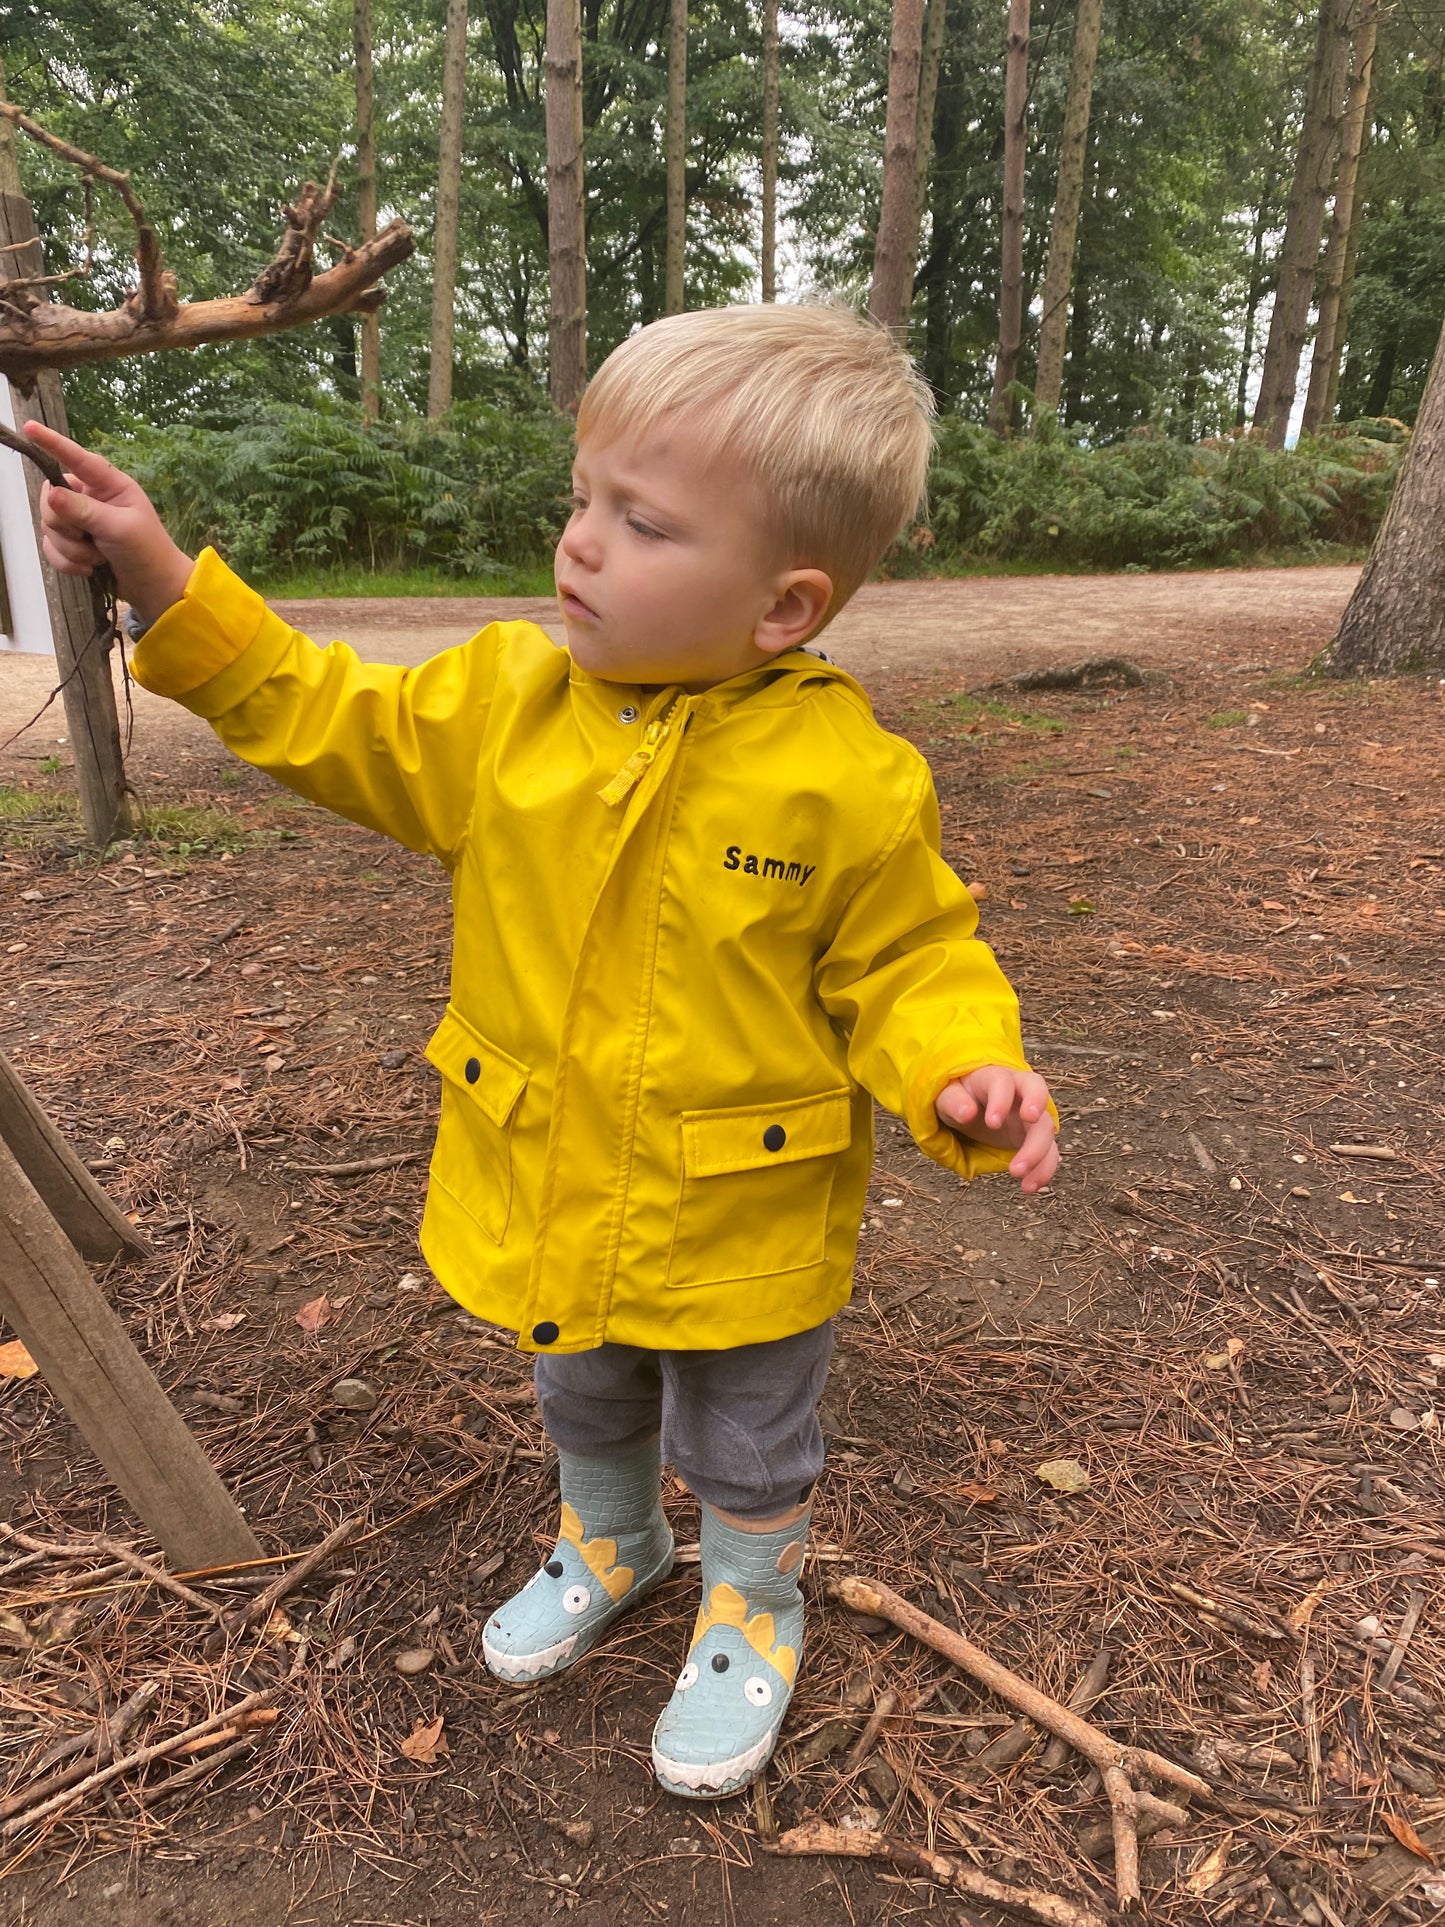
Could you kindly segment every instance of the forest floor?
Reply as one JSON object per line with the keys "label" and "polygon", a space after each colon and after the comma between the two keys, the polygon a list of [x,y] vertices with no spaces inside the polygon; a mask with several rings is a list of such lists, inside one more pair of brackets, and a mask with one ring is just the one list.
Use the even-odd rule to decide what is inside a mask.
{"label": "forest floor", "polygon": [[[880,1862],[782,1857],[770,1843],[809,1816],[855,1823],[1108,1916],[1111,1866],[1079,1840],[1107,1809],[1079,1759],[980,1757],[1011,1713],[937,1655],[829,1600],[829,1581],[852,1569],[882,1580],[1061,1699],[1102,1646],[1111,1653],[1096,1723],[1200,1770],[1212,1791],[1142,1852],[1147,1916],[1172,1923],[1274,1920],[1365,1927],[1438,1919],[1445,1896],[1445,1652],[1440,1372],[1445,1368],[1445,689],[1425,684],[1330,685],[1300,676],[1338,617],[1351,572],[911,584],[873,591],[836,650],[934,764],[950,861],[981,894],[983,929],[1021,992],[1031,1053],[1059,1095],[1065,1162],[1052,1192],[1028,1204],[999,1179],[959,1189],[884,1117],[857,1279],[823,1413],[832,1447],[815,1514],[808,1653],[764,1799],[682,1806],[652,1783],[648,1735],[686,1647],[698,1576],[690,1561],[574,1673],[519,1693],[484,1671],[480,1627],[547,1545],[555,1491],[521,1356],[438,1293],[414,1247],[437,1090],[420,1051],[445,1002],[449,903],[437,869],[234,766],[177,712],[141,704],[131,764],[157,830],[99,865],[78,850],[54,726],[0,756],[0,1044],[156,1251],[107,1281],[122,1316],[272,1551],[302,1551],[355,1513],[368,1533],[286,1602],[286,1624],[217,1652],[199,1607],[103,1573],[104,1556],[0,1547],[0,1921],[58,1927],[83,1911],[105,1927],[458,1927],[475,1922],[896,1923],[922,1916],[1000,1927],[1005,1915]],[[39,1378],[0,1381],[0,1517],[50,1547],[135,1530]],[[159,1689],[133,1744],[177,1732],[253,1687],[277,1687],[276,1719],[220,1751],[126,1776],[34,1825],[24,1816],[46,1752],[150,1681]],[[1126,653],[1148,673],[1143,685],[1026,693],[979,687],[1000,674],[1090,653]],[[35,664],[0,662],[0,707],[24,708]],[[1067,1494],[1038,1477],[1049,1460],[1078,1460],[1090,1483]],[[374,1410],[342,1410],[332,1388],[359,1375],[379,1394]],[[675,1488],[667,1500],[681,1544],[696,1542],[696,1505]],[[897,1694],[862,1759],[849,1753],[882,1694]],[[393,1155],[391,1169],[335,1177],[324,1167]]]}

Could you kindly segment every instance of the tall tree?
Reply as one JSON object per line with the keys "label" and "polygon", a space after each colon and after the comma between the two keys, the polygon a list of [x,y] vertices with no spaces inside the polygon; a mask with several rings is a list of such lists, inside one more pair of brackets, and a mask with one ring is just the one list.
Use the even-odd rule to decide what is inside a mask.
{"label": "tall tree", "polygon": [[1335,636],[1320,663],[1326,673],[1340,677],[1425,672],[1445,675],[1445,548],[1438,537],[1445,515],[1445,334],[1441,332],[1413,433],[1383,524]]}
{"label": "tall tree", "polygon": [[917,247],[915,167],[919,128],[918,107],[924,21],[924,0],[893,0],[881,201],[869,302],[870,316],[902,341],[906,336]]}
{"label": "tall tree", "polygon": [[[366,241],[376,237],[378,205],[374,129],[372,0],[354,0],[355,105],[360,239]],[[380,409],[380,317],[371,312],[360,317],[360,384],[363,415],[368,421],[377,419]]]}
{"label": "tall tree", "polygon": [[762,33],[762,140],[761,249],[760,272],[762,302],[773,303],[776,299],[776,223],[777,201],[779,82],[778,75],[778,0],[763,0]]}
{"label": "tall tree", "polygon": [[1331,183],[1340,129],[1354,0],[1321,0],[1279,263],[1277,286],[1253,425],[1263,430],[1270,446],[1283,446],[1295,398],[1299,367],[1316,276],[1325,205]]}
{"label": "tall tree", "polygon": [[1379,0],[1360,0],[1354,43],[1354,57],[1344,117],[1332,215],[1322,270],[1315,338],[1308,391],[1302,421],[1303,432],[1314,433],[1325,421],[1332,387],[1337,393],[1339,364],[1343,347],[1342,302],[1357,201],[1358,174],[1364,147],[1374,71],[1380,9]]}
{"label": "tall tree", "polygon": [[1085,162],[1094,80],[1102,23],[1102,0],[1079,0],[1062,132],[1056,192],[1043,285],[1035,394],[1038,413],[1057,412],[1061,395],[1075,249],[1083,193]]}
{"label": "tall tree", "polygon": [[947,0],[928,0],[920,69],[914,175],[914,194],[911,236],[913,245],[908,267],[910,298],[916,290],[914,286],[921,235],[928,202],[929,183],[931,178],[937,98],[947,26]]}
{"label": "tall tree", "polygon": [[548,174],[547,225],[550,275],[549,382],[552,401],[562,411],[575,412],[586,384],[586,270],[583,162],[582,36],[580,0],[546,0],[545,105]]}
{"label": "tall tree", "polygon": [[666,225],[664,313],[681,313],[685,304],[686,201],[686,133],[688,0],[670,0],[665,141],[666,197]]}
{"label": "tall tree", "polygon": [[1012,420],[1012,403],[1008,390],[1017,377],[1022,341],[1024,265],[1023,251],[1030,16],[1030,0],[1009,0],[1005,93],[999,330],[988,422],[997,434],[1006,432]]}
{"label": "tall tree", "polygon": [[451,406],[455,331],[455,304],[459,242],[461,165],[467,46],[468,0],[448,0],[445,33],[442,100],[433,257],[433,276],[427,416],[434,419],[444,415]]}

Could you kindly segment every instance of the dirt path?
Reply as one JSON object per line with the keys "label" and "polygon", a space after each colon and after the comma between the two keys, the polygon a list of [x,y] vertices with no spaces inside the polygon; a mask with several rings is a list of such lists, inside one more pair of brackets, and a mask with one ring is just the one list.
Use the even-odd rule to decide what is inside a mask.
{"label": "dirt path", "polygon": [[[994,1876],[1109,1913],[1109,1867],[1080,1850],[1101,1800],[1078,1760],[980,1760],[1011,1714],[931,1654],[829,1601],[828,1578],[853,1567],[880,1578],[1061,1698],[1102,1645],[1113,1657],[1097,1720],[1118,1738],[1199,1765],[1219,1791],[1143,1854],[1147,1917],[1165,1927],[1294,1920],[1397,1927],[1439,1918],[1445,1880],[1390,1837],[1402,1827],[1445,1853],[1442,1390],[1445,1361],[1445,689],[1416,683],[1337,687],[1299,680],[1349,588],[1340,572],[912,586],[869,592],[877,617],[855,643],[884,720],[930,757],[949,859],[980,898],[983,930],[1020,990],[1029,1051],[1059,1097],[1065,1163],[1048,1195],[1027,1204],[1001,1179],[956,1186],[885,1116],[854,1285],[822,1414],[831,1441],[808,1570],[809,1644],[765,1803],[677,1804],[651,1781],[648,1734],[687,1644],[699,1577],[691,1559],[572,1674],[517,1693],[486,1673],[479,1648],[486,1615],[530,1574],[555,1522],[555,1479],[511,1338],[458,1312],[422,1270],[414,1242],[438,1088],[420,1053],[447,997],[448,887],[438,867],[304,804],[183,734],[142,733],[135,765],[163,834],[100,865],[77,854],[62,770],[0,761],[0,1045],[156,1249],[107,1281],[118,1310],[272,1551],[304,1548],[356,1512],[371,1534],[285,1603],[303,1644],[207,1645],[212,1620],[187,1602],[98,1580],[103,1555],[0,1566],[0,1802],[42,1778],[48,1752],[151,1680],[162,1686],[143,1738],[176,1732],[243,1689],[276,1685],[278,1720],[199,1782],[136,1777],[3,1844],[0,1921],[43,1927],[547,1927],[565,1915],[582,1927],[889,1927],[957,1916],[957,1902],[875,1865],[774,1857],[769,1833],[816,1816],[959,1852]],[[0,1516],[59,1546],[135,1527],[39,1378],[0,1382]],[[980,705],[958,688],[1045,657],[1119,649],[1164,672],[1143,686]],[[680,1543],[697,1540],[697,1506],[674,1485],[664,1495]],[[885,1691],[898,1698],[856,1766],[845,1755]],[[1049,1460],[1076,1460],[1089,1484],[1066,1494],[1040,1477]],[[333,1396],[358,1374],[376,1394],[368,1412]]]}
{"label": "dirt path", "polygon": [[[1318,648],[1328,639],[1358,575],[1354,567],[1332,567],[1178,574],[996,578],[869,585],[828,632],[827,651],[872,690],[896,674],[935,677],[941,686],[976,685],[1013,667],[1121,652],[1147,665],[1218,656],[1230,662],[1270,653],[1281,636]],[[367,659],[413,665],[465,639],[492,620],[535,620],[560,637],[553,604],[540,598],[425,598],[278,601],[277,610],[320,642],[342,637]],[[136,753],[155,762],[173,753],[216,754],[209,730],[182,709],[136,691]],[[51,658],[0,654],[0,740],[19,728],[44,701],[54,679]],[[54,709],[23,746],[35,757],[55,754],[66,727]]]}

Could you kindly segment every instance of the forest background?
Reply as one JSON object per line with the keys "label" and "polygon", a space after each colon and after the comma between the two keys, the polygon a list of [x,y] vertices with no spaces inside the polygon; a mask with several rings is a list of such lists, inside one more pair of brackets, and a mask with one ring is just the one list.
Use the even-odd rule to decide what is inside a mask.
{"label": "forest background", "polygon": [[[1379,525],[1445,309],[1445,12],[1430,1],[1327,0],[1320,9],[1246,0],[1105,0],[1088,116],[1058,410],[1033,405],[1041,301],[1083,0],[1040,0],[1031,13],[1023,126],[1022,307],[1015,385],[998,394],[1009,9],[995,0],[930,0],[920,132],[921,225],[905,332],[942,410],[928,517],[885,563],[890,574],[1006,567],[1151,567],[1358,553]],[[363,321],[348,316],[248,344],[97,364],[66,375],[71,426],[138,472],[188,542],[212,540],[265,587],[294,593],[541,588],[566,489],[571,420],[549,400],[549,228],[543,0],[433,0],[251,0],[247,5],[137,0],[6,0],[0,18],[8,94],[61,135],[133,174],[186,298],[229,293],[270,256],[279,206],[338,157],[344,191],[331,231],[354,240],[372,218],[358,198],[358,46],[370,41],[377,203],[416,226],[418,253],[388,279],[375,398],[362,396]],[[764,155],[764,11],[734,0],[582,0],[581,31],[588,364],[679,300],[668,284],[667,91],[685,19],[684,249],[673,248],[686,307],[759,298]],[[866,300],[875,266],[896,0],[804,0],[777,16],[778,293]],[[1330,356],[1335,402],[1293,447],[1248,426],[1256,397],[1328,21],[1337,28],[1327,205],[1304,268],[1315,300],[1330,283],[1331,246],[1343,285]],[[118,204],[84,195],[73,170],[27,143],[20,160],[53,269],[90,263],[62,292],[74,306],[114,306],[133,280],[131,224]],[[461,111],[452,340],[435,331],[440,156],[449,10]],[[1343,192],[1351,50],[1368,13],[1377,17],[1354,194]],[[1310,378],[1308,343],[1289,390]]]}

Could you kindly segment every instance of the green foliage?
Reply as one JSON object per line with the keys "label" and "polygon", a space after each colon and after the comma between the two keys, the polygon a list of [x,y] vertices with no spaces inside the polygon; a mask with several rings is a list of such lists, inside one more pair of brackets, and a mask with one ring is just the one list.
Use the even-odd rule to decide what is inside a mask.
{"label": "green foliage", "polygon": [[1279,452],[1246,435],[1187,445],[1153,428],[1092,448],[1077,434],[1050,427],[1028,439],[1003,441],[956,416],[943,422],[930,488],[936,563],[975,557],[1045,561],[1064,568],[1178,567],[1231,560],[1267,550],[1368,542],[1383,515],[1401,445],[1343,429]]}
{"label": "green foliage", "polygon": [[459,404],[441,425],[409,416],[369,426],[341,407],[274,406],[234,429],[175,427],[136,431],[126,442],[109,441],[105,451],[139,479],[184,547],[214,544],[240,572],[264,577],[343,564],[387,571],[429,565],[452,576],[485,576],[500,588],[532,588],[564,517],[562,501],[569,484],[571,428],[540,399],[518,391],[511,406],[480,402]]}

